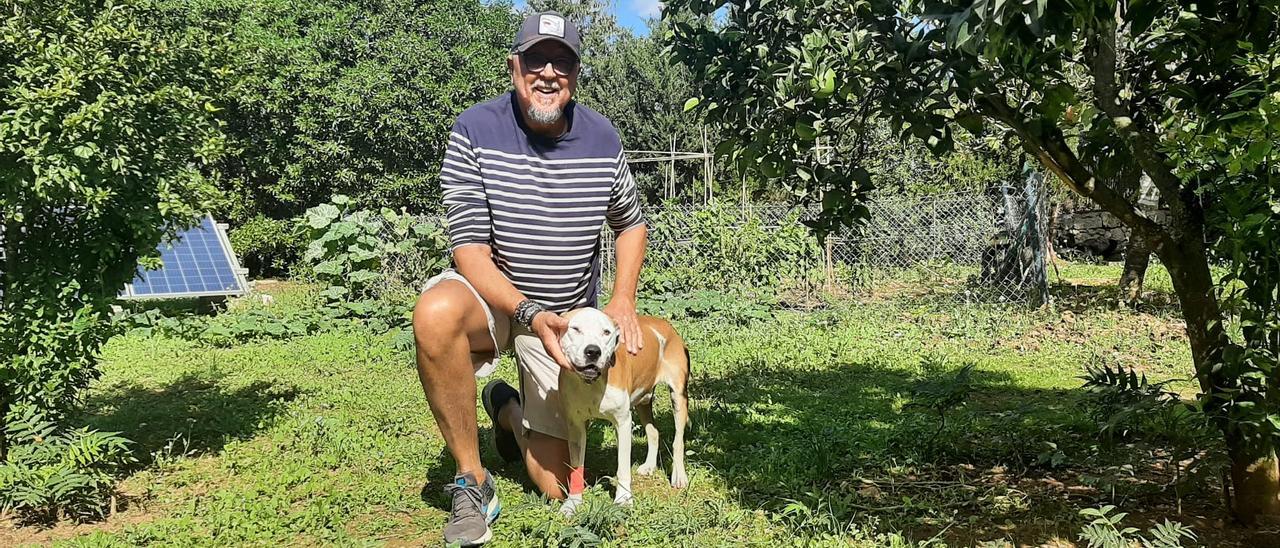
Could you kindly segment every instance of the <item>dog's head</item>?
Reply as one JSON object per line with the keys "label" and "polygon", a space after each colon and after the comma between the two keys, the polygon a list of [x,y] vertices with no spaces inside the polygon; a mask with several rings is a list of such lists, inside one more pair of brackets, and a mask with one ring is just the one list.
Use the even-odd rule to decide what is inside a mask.
{"label": "dog's head", "polygon": [[619,340],[618,328],[606,314],[595,308],[583,308],[572,311],[566,315],[569,325],[568,329],[561,339],[561,347],[577,374],[586,382],[593,382],[604,374],[614,361],[614,356]]}

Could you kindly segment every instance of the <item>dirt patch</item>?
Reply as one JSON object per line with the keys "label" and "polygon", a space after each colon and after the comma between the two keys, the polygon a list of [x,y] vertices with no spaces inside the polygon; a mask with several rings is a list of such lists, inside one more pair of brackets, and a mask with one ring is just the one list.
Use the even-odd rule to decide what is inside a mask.
{"label": "dirt patch", "polygon": [[123,500],[133,500],[126,509],[115,513],[102,520],[92,522],[78,523],[63,521],[50,526],[30,525],[23,525],[13,516],[0,517],[0,546],[14,546],[34,544],[47,544],[101,532],[108,533],[119,532],[129,527],[150,522],[164,514],[156,511],[125,496]]}
{"label": "dirt patch", "polygon": [[[1196,496],[1183,497],[1180,503],[1167,493],[1133,494],[1119,502],[1111,501],[1112,494],[1087,481],[1099,471],[1084,469],[1030,470],[1014,471],[1002,466],[983,468],[963,464],[916,469],[905,473],[888,473],[840,485],[858,502],[854,507],[881,517],[898,512],[915,523],[899,523],[913,539],[938,538],[953,546],[1077,547],[1079,531],[1089,520],[1079,515],[1079,510],[1115,503],[1128,513],[1122,526],[1138,528],[1142,533],[1168,519],[1190,527],[1198,538],[1186,545],[1238,548],[1262,546],[1280,546],[1280,528],[1250,528],[1231,523],[1209,485]],[[1123,480],[1131,487],[1159,482],[1160,471],[1144,465]],[[916,513],[900,504],[905,500],[916,501]],[[939,510],[922,517],[917,509],[930,507]]]}

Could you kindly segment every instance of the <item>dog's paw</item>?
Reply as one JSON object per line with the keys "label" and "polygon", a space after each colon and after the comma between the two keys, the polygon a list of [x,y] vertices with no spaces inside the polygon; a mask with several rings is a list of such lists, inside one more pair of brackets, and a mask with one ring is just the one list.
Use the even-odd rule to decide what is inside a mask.
{"label": "dog's paw", "polygon": [[641,475],[646,476],[653,474],[657,469],[657,465],[652,463],[645,463],[637,468],[637,474]]}
{"label": "dog's paw", "polygon": [[631,506],[633,502],[632,494],[628,491],[624,491],[620,490],[616,495],[614,500],[615,504],[623,506]]}
{"label": "dog's paw", "polygon": [[671,486],[677,489],[682,489],[687,487],[689,481],[686,472],[682,469],[677,470],[673,470],[671,478]]}
{"label": "dog's paw", "polygon": [[562,504],[560,511],[565,517],[571,517],[575,514],[578,507],[583,504],[583,499],[580,497],[574,498],[572,497],[565,500]]}

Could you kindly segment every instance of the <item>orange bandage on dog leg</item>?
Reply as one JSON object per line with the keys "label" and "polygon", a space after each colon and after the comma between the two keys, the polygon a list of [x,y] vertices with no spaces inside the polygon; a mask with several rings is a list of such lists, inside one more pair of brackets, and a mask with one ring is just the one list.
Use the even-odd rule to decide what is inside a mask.
{"label": "orange bandage on dog leg", "polygon": [[569,479],[569,495],[581,495],[585,490],[584,469],[585,467],[580,466],[571,471]]}

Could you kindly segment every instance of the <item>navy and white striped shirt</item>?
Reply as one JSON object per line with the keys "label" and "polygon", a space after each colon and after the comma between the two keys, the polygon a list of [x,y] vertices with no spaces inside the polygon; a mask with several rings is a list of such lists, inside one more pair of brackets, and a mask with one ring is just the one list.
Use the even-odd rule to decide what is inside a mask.
{"label": "navy and white striped shirt", "polygon": [[645,224],[635,185],[627,165],[617,131],[605,117],[590,109],[572,102],[565,110],[570,129],[557,140],[535,134],[526,127],[513,92],[465,110],[457,119],[450,134],[440,178],[452,250],[471,244],[490,245],[496,266],[521,293],[557,312],[595,304],[600,273],[601,231],[606,222],[616,234]]}

